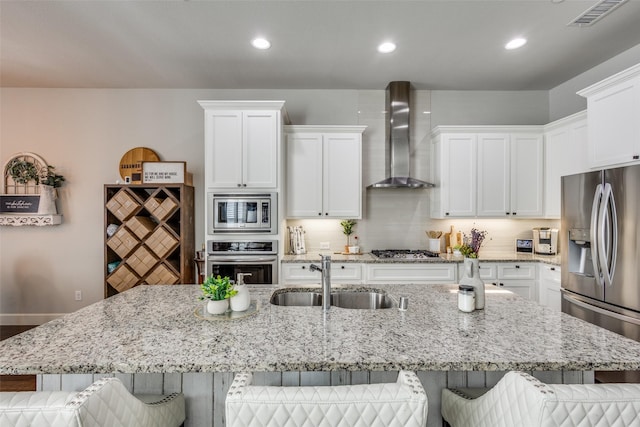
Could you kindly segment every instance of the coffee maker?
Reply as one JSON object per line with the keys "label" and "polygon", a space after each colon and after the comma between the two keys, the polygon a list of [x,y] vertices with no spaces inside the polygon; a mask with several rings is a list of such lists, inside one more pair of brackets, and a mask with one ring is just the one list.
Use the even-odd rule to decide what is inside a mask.
{"label": "coffee maker", "polygon": [[547,227],[537,227],[533,229],[533,235],[534,251],[536,254],[553,255],[557,254],[558,236],[558,230]]}

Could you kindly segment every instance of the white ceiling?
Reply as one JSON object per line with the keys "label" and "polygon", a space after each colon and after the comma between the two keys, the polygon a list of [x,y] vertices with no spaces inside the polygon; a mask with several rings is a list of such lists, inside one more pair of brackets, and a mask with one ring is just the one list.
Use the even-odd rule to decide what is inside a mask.
{"label": "white ceiling", "polygon": [[[11,1],[0,2],[0,83],[3,87],[156,88],[283,89],[383,89],[391,80],[410,80],[416,89],[465,90],[522,90],[549,89],[640,43],[640,0],[630,0],[591,27],[567,27],[567,23],[595,4],[597,0],[566,0],[557,4],[547,0],[510,0],[318,1],[240,1]],[[272,49],[260,52],[249,45],[250,40],[259,34],[271,39]],[[502,46],[514,36],[525,36],[530,42],[517,51],[506,51]],[[381,55],[375,47],[384,40],[392,40],[399,46],[393,54]]]}

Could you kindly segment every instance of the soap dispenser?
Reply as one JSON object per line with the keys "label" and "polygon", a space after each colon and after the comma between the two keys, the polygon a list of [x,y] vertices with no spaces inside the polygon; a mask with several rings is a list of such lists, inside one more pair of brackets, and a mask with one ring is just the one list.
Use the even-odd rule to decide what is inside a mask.
{"label": "soap dispenser", "polygon": [[244,276],[251,276],[251,273],[238,273],[236,283],[234,289],[238,291],[237,294],[230,298],[230,306],[232,311],[237,312],[242,311],[246,311],[249,307],[251,302],[249,290],[244,282]]}

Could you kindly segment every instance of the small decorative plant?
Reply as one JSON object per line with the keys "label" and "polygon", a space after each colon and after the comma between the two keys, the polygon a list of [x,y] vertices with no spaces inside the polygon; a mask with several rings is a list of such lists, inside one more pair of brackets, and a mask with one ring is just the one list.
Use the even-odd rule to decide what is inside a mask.
{"label": "small decorative plant", "polygon": [[63,176],[55,173],[54,170],[55,168],[52,166],[48,166],[46,170],[42,170],[37,180],[38,184],[43,185],[49,185],[57,188],[61,186],[65,180]]}
{"label": "small decorative plant", "polygon": [[478,230],[476,228],[472,228],[470,235],[464,234],[463,243],[459,249],[462,255],[469,258],[477,258],[479,251],[484,240],[487,235],[487,232]]}
{"label": "small decorative plant", "polygon": [[356,225],[356,221],[351,219],[346,219],[348,220],[341,220],[340,224],[343,230],[343,235],[344,233],[347,237],[347,246],[350,246],[350,236],[354,231],[353,227]]}
{"label": "small decorative plant", "polygon": [[64,176],[54,173],[54,166],[40,167],[32,162],[22,159],[16,158],[11,161],[7,167],[7,172],[17,184],[26,184],[31,181],[35,181],[38,185],[50,185],[56,188],[61,186],[65,180]]}
{"label": "small decorative plant", "polygon": [[205,279],[205,281],[201,284],[201,288],[203,295],[198,299],[205,300],[218,301],[228,299],[237,294],[238,291],[234,289],[234,285],[228,276],[223,277],[211,275]]}

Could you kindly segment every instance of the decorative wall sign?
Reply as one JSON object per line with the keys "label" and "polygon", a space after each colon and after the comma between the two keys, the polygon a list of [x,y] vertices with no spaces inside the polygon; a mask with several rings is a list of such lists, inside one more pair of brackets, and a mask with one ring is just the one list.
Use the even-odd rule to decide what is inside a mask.
{"label": "decorative wall sign", "polygon": [[129,183],[136,184],[142,183],[142,162],[149,161],[159,161],[160,159],[158,155],[151,149],[144,147],[136,147],[125,153],[121,159],[119,171],[122,179],[126,181],[129,176]]}
{"label": "decorative wall sign", "polygon": [[186,171],[186,162],[182,161],[168,162],[169,161],[157,162],[146,162],[142,162],[142,182],[146,184],[185,183]]}
{"label": "decorative wall sign", "polygon": [[13,213],[18,214],[37,213],[38,211],[40,196],[36,195],[13,194],[11,195],[0,195],[0,213]]}

